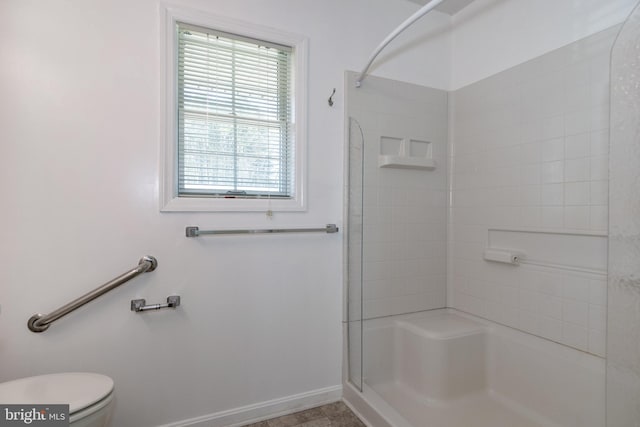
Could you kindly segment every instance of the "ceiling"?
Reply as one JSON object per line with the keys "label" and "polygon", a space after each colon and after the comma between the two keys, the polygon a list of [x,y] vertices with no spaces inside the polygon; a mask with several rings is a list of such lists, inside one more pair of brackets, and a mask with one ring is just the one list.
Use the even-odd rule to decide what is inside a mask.
{"label": "ceiling", "polygon": [[[445,0],[444,2],[435,8],[435,10],[452,15],[454,15],[474,1],[475,0]],[[409,0],[415,3],[422,5],[426,4],[430,0]]]}

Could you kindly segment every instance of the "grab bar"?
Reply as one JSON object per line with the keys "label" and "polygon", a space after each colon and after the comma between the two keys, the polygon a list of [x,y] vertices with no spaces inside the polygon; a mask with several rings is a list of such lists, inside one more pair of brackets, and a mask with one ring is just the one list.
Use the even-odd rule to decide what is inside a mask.
{"label": "grab bar", "polygon": [[257,229],[219,230],[201,230],[196,226],[192,226],[186,227],[185,233],[187,237],[197,237],[203,235],[217,235],[240,234],[260,234],[283,233],[299,233],[314,232],[337,233],[340,229],[334,224],[328,224],[323,228],[305,228],[283,229]]}
{"label": "grab bar", "polygon": [[33,332],[42,332],[48,329],[50,324],[80,307],[141,274],[155,270],[157,266],[157,260],[152,256],[145,256],[140,259],[137,267],[117,277],[95,289],[50,313],[45,316],[39,313],[32,316],[28,321],[28,328]]}

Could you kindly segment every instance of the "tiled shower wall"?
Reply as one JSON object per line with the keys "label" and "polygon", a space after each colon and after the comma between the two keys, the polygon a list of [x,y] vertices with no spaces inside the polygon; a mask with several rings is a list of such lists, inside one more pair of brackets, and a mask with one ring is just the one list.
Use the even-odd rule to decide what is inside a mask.
{"label": "tiled shower wall", "polygon": [[[449,106],[446,92],[370,76],[360,89],[355,88],[353,73],[347,74],[348,110],[364,133],[362,205],[363,243],[361,249],[362,293],[350,293],[351,313],[359,312],[360,296],[364,319],[442,307],[446,305],[598,355],[605,355],[606,305],[606,268],[606,249],[596,254],[596,267],[560,260],[540,264],[504,265],[484,261],[483,252],[489,245],[490,230],[511,230],[515,233],[537,233],[541,238],[563,236],[570,250],[575,236],[603,239],[607,235],[609,119],[609,53],[619,27],[614,27],[448,94]],[[380,141],[384,138],[413,138],[431,142],[437,166],[434,171],[379,168]],[[450,194],[447,190],[447,126],[450,133]],[[444,296],[447,277],[449,294]]]}
{"label": "tiled shower wall", "polygon": [[[359,136],[354,127],[361,128],[364,134],[362,210],[363,240],[361,260],[356,250],[349,253],[351,266],[362,264],[362,307],[364,319],[444,307],[446,299],[447,149],[447,109],[448,95],[446,91],[369,76],[360,88],[355,88],[355,73],[347,73],[348,112],[353,120],[351,127],[352,139]],[[411,139],[430,143],[430,156],[436,163],[436,169],[424,170],[378,167],[379,155],[386,150],[382,141]],[[350,282],[350,313],[358,313],[359,294]]]}
{"label": "tiled shower wall", "polygon": [[534,232],[544,235],[585,235],[602,236],[607,234],[609,119],[609,54],[619,27],[614,27],[451,93],[451,180],[452,200],[449,218],[449,305],[480,316],[599,355],[605,354],[606,306],[606,271],[565,265],[561,262],[544,265],[498,265],[483,260],[483,250],[488,246],[489,229],[507,229]]}

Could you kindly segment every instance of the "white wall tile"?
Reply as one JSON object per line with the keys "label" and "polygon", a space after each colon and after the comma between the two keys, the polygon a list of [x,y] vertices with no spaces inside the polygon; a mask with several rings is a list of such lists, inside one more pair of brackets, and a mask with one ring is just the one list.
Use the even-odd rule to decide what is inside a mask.
{"label": "white wall tile", "polygon": [[603,305],[595,305],[591,304],[589,307],[589,321],[588,326],[590,330],[606,331],[606,307]]}
{"label": "white wall tile", "polygon": [[541,336],[551,340],[559,342],[563,342],[563,323],[559,320],[546,317],[540,317],[538,321],[538,332]]}
{"label": "white wall tile", "polygon": [[609,166],[609,160],[608,156],[604,155],[605,156],[599,156],[591,157],[590,174],[590,179],[596,181],[608,180],[609,172],[608,168]]}
{"label": "white wall tile", "polygon": [[563,298],[586,303],[590,301],[590,279],[584,276],[575,274],[566,274],[563,278]]}
{"label": "white wall tile", "polygon": [[518,322],[516,327],[522,330],[528,331],[533,334],[540,335],[539,328],[538,324],[539,320],[538,316],[536,316],[528,312],[524,311],[520,311],[518,314]]}
{"label": "white wall tile", "polygon": [[[542,123],[538,116],[540,115],[540,111],[534,112],[526,111],[522,111],[522,114],[526,114],[523,118],[523,122],[520,129],[520,140],[522,143],[527,145],[538,141],[542,139]],[[539,162],[540,149],[539,144],[533,144],[537,147],[537,154],[533,157]],[[536,149],[531,146],[532,151]]]}
{"label": "white wall tile", "polygon": [[564,161],[554,161],[550,162],[542,163],[541,174],[541,181],[543,184],[554,183],[560,183],[564,181]]}
{"label": "white wall tile", "polygon": [[541,186],[537,185],[528,185],[520,187],[520,204],[523,206],[539,206],[542,200],[541,197]]}
{"label": "white wall tile", "polygon": [[591,156],[605,156],[609,154],[609,129],[599,130],[591,132],[590,136],[591,138],[591,143],[590,148],[591,152]]}
{"label": "white wall tile", "polygon": [[570,112],[565,115],[565,135],[572,135],[587,132],[591,130],[591,110],[583,110],[579,111],[574,111]]}
{"label": "white wall tile", "polygon": [[565,205],[571,206],[576,205],[589,205],[590,201],[590,186],[589,182],[568,182],[564,184],[564,201]]}
{"label": "white wall tile", "polygon": [[542,224],[542,215],[540,207],[522,207],[521,210],[521,226],[529,228],[540,228]]}
{"label": "white wall tile", "polygon": [[589,330],[588,345],[588,351],[593,354],[603,357],[607,356],[606,355],[606,332],[604,331],[591,329]]}
{"label": "white wall tile", "polygon": [[609,181],[591,181],[590,190],[589,201],[591,205],[609,205]]}
{"label": "white wall tile", "polygon": [[564,139],[561,137],[543,141],[540,143],[541,147],[541,161],[546,162],[564,159]]}
{"label": "white wall tile", "polygon": [[520,289],[519,294],[518,307],[522,310],[527,311],[533,314],[538,314],[541,302],[539,293],[530,291],[524,289]]}
{"label": "white wall tile", "polygon": [[587,71],[586,83],[583,76],[578,77],[580,80],[575,82],[567,81],[566,92],[566,107],[568,111],[577,110],[591,103],[592,96],[591,89],[589,82],[588,69],[582,64],[577,64],[575,68]]}
{"label": "white wall tile", "polygon": [[541,294],[537,296],[540,304],[538,313],[542,316],[549,317],[555,319],[562,320],[563,316],[563,299],[549,295]]}
{"label": "white wall tile", "polygon": [[606,278],[595,278],[589,280],[589,302],[592,304],[605,306],[607,302],[607,283]]}
{"label": "white wall tile", "polygon": [[526,164],[522,165],[520,172],[520,185],[535,185],[541,183],[542,172],[542,168],[540,164],[536,163],[537,164]]}
{"label": "white wall tile", "polygon": [[541,122],[542,130],[542,139],[546,140],[556,138],[562,138],[565,134],[565,130],[564,117],[561,115],[554,115],[556,116],[543,117]]}
{"label": "white wall tile", "polygon": [[609,126],[609,119],[610,111],[608,105],[603,105],[592,108],[590,111],[589,126],[590,124],[589,130],[596,131],[606,130]]}
{"label": "white wall tile", "polygon": [[562,338],[561,342],[565,343],[568,345],[581,349],[588,349],[588,342],[589,332],[587,328],[572,323],[562,322]]}
{"label": "white wall tile", "polygon": [[568,322],[582,327],[587,328],[589,324],[589,305],[584,302],[568,300],[564,300],[562,304],[562,318],[564,322]]}
{"label": "white wall tile", "polygon": [[585,133],[570,135],[566,136],[565,141],[565,158],[568,159],[587,157],[590,155],[590,148],[589,133]]}
{"label": "white wall tile", "polygon": [[540,199],[540,205],[545,206],[560,206],[564,204],[564,185],[560,183],[558,184],[545,184],[540,187],[541,194]]}
{"label": "white wall tile", "polygon": [[588,230],[590,227],[590,212],[591,210],[589,206],[566,206],[565,209],[564,227],[568,229]]}
{"label": "white wall tile", "polygon": [[579,158],[575,159],[571,159],[565,160],[564,173],[564,178],[565,182],[588,181],[590,176],[589,172],[590,168],[590,163],[588,158]]}
{"label": "white wall tile", "polygon": [[608,227],[608,206],[590,206],[590,224],[592,230],[597,230],[606,231]]}
{"label": "white wall tile", "polygon": [[[539,163],[541,160],[541,145],[537,142],[529,143],[525,143],[521,145],[520,154],[521,163],[524,165]],[[534,141],[537,141],[537,137]],[[521,130],[524,132],[524,129]]]}
{"label": "white wall tile", "polygon": [[554,228],[556,229],[564,227],[564,209],[561,207],[541,207],[541,224],[543,228]]}

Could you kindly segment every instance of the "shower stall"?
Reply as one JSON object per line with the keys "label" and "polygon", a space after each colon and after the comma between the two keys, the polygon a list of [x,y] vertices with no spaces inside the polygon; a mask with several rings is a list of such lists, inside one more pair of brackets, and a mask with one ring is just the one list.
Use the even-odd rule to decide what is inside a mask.
{"label": "shower stall", "polygon": [[457,90],[446,91],[377,77],[348,72],[345,77],[348,173],[345,252],[347,360],[345,399],[374,425],[402,427],[627,427],[640,426],[640,256],[639,228],[640,193],[637,180],[640,157],[640,94],[637,70],[640,63],[640,12],[637,7],[627,21]]}

